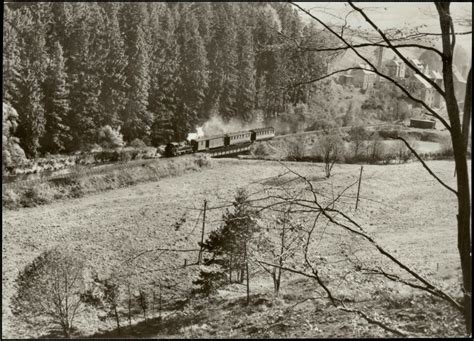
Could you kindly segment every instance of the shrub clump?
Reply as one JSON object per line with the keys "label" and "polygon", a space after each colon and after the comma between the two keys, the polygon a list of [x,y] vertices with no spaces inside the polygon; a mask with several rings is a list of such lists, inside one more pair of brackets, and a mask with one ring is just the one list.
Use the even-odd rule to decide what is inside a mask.
{"label": "shrub clump", "polygon": [[128,144],[130,145],[128,146],[135,148],[146,148],[147,146],[141,139],[137,138],[136,138]]}
{"label": "shrub clump", "polygon": [[9,208],[15,208],[18,206],[20,197],[19,196],[15,191],[11,189],[8,189],[2,192],[2,202],[4,207]]}
{"label": "shrub clump", "polygon": [[269,156],[270,154],[267,144],[263,142],[259,142],[261,143],[256,143],[252,145],[250,151],[251,155],[257,157],[261,158]]}
{"label": "shrub clump", "polygon": [[108,125],[105,126],[100,128],[98,132],[98,137],[100,146],[104,148],[116,148],[123,147],[124,143],[123,139],[123,135],[120,132],[120,128],[115,129]]}
{"label": "shrub clump", "polygon": [[297,138],[296,140],[292,140],[288,141],[286,152],[287,150],[286,160],[291,161],[300,161],[304,159],[305,155],[305,149],[304,140],[301,138]]}
{"label": "shrub clump", "polygon": [[69,338],[75,329],[74,324],[82,304],[81,295],[85,288],[84,272],[85,266],[80,257],[68,250],[56,248],[44,252],[37,257],[20,272],[15,283],[16,292],[12,299],[11,305],[13,314],[22,322],[38,330],[45,328],[44,332],[48,332],[50,328],[55,328],[59,327],[64,337]]}
{"label": "shrub clump", "polygon": [[206,167],[210,167],[211,165],[211,158],[207,155],[198,155],[194,161],[194,162],[197,166],[201,168]]}
{"label": "shrub clump", "polygon": [[56,194],[57,194],[57,190],[52,186],[48,183],[40,183],[26,189],[22,194],[19,202],[21,206],[26,207],[34,207],[38,205],[48,204],[54,199]]}

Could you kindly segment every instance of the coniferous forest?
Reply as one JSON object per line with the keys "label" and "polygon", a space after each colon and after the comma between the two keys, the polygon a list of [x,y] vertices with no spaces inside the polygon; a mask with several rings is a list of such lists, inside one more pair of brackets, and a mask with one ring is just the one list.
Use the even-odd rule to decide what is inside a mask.
{"label": "coniferous forest", "polygon": [[3,45],[4,51],[4,76],[3,99],[17,111],[15,137],[29,159],[46,154],[67,153],[86,149],[98,142],[100,129],[105,126],[120,130],[126,143],[138,138],[149,145],[156,146],[171,140],[181,141],[199,124],[204,122],[214,113],[225,120],[236,119],[248,122],[259,112],[264,117],[270,117],[290,106],[308,102],[313,91],[311,86],[292,87],[293,83],[322,74],[325,70],[325,62],[321,55],[296,48],[302,42],[318,38],[318,32],[313,26],[305,25],[290,4],[282,3],[73,3],[11,3],[5,5]]}

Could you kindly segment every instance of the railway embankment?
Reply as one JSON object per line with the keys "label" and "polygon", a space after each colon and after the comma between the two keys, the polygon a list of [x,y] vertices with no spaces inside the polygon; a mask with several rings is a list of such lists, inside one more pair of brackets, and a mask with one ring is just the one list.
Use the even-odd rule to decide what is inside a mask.
{"label": "railway embankment", "polygon": [[33,180],[19,181],[2,184],[2,208],[15,209],[23,207],[32,207],[47,204],[59,200],[81,197],[90,194],[134,185],[140,183],[154,181],[164,178],[178,176],[186,173],[200,171],[211,166],[211,161],[208,155],[196,154],[177,158],[165,159],[143,160],[122,164],[106,165],[99,167],[89,168],[55,177],[38,178]]}

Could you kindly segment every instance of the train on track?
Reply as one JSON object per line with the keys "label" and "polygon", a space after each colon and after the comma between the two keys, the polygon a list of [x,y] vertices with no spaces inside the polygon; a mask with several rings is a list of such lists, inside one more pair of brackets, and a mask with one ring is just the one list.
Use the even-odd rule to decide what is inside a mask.
{"label": "train on track", "polygon": [[183,143],[170,142],[166,146],[164,153],[164,157],[170,157],[199,152],[214,152],[235,146],[236,147],[245,144],[249,144],[254,142],[272,139],[275,135],[275,129],[272,127],[265,127],[263,128],[256,128],[251,130],[235,132],[198,138],[189,142]]}

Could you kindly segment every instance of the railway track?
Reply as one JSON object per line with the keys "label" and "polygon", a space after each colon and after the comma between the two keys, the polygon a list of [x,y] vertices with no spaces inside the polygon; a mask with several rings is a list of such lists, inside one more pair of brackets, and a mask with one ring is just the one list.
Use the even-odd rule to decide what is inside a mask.
{"label": "railway track", "polygon": [[[326,131],[322,129],[319,130],[307,131],[304,132],[294,133],[283,135],[279,135],[272,138],[274,139],[282,139],[294,137],[305,136],[312,135],[318,133]],[[376,124],[372,125],[368,125],[364,126],[366,128],[397,128],[404,127],[404,126],[396,124]],[[344,131],[348,131],[354,126],[346,126],[348,127],[337,128],[327,129],[330,131],[338,131],[336,130]]]}
{"label": "railway track", "polygon": [[[16,186],[38,183],[48,181],[52,181],[70,178],[76,176],[93,175],[108,171],[132,168],[141,165],[146,165],[151,163],[158,162],[160,158],[156,158],[152,159],[145,159],[129,161],[125,163],[122,162],[98,165],[90,167],[86,166],[82,166],[71,168],[69,172],[51,176],[33,175],[33,179],[6,181],[2,178],[2,187],[6,188]],[[249,151],[253,142],[249,142],[236,145],[223,147],[206,153],[204,153],[216,158],[232,156]],[[283,135],[274,136],[273,140],[304,136],[308,136],[325,131],[323,130],[314,130],[304,132],[294,133]],[[401,125],[391,124],[376,124],[364,126],[367,128],[397,128],[402,127]],[[335,131],[339,129],[343,131],[351,130],[352,126],[347,127],[330,129],[330,131]]]}
{"label": "railway track", "polygon": [[37,183],[48,181],[60,180],[70,178],[75,176],[92,175],[99,174],[108,171],[114,170],[118,170],[135,167],[152,163],[158,161],[158,157],[153,159],[149,159],[135,160],[124,163],[123,162],[117,163],[112,163],[99,165],[88,167],[86,165],[72,168],[70,168],[68,172],[60,173],[62,174],[48,176],[44,176],[33,174],[32,175],[33,178],[29,179],[10,181],[3,181],[1,186],[7,187],[14,186],[18,186]]}

